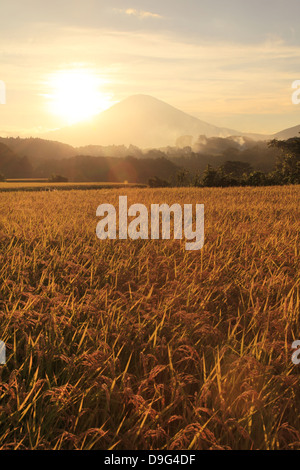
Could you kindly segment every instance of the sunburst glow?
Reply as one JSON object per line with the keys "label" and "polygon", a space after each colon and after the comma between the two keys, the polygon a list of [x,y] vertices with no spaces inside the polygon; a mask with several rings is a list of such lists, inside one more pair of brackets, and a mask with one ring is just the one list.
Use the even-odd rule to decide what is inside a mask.
{"label": "sunburst glow", "polygon": [[71,69],[56,72],[51,75],[48,84],[52,91],[47,95],[51,112],[63,119],[69,124],[71,124],[88,119],[113,105],[111,94],[106,93],[101,90],[105,82],[94,72],[88,69]]}

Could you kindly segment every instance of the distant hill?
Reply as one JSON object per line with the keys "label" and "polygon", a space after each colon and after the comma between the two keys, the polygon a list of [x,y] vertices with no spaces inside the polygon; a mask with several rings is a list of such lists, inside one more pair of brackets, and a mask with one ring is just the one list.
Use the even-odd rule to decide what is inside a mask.
{"label": "distant hill", "polygon": [[126,181],[129,183],[147,183],[150,178],[157,176],[165,180],[174,177],[179,169],[177,165],[166,158],[149,159],[139,159],[132,157],[119,158],[117,157],[95,157],[83,155],[78,156],[66,159],[45,162],[35,169],[35,177],[47,177],[52,174],[59,174],[67,177],[69,181],[78,182],[82,181],[85,182],[89,181],[94,182],[122,182]]}
{"label": "distant hill", "polygon": [[[272,139],[285,140],[299,135],[300,125],[282,131],[272,135],[244,134],[225,128],[219,128],[191,116],[157,99],[144,95],[136,95],[125,100],[97,116],[93,123],[81,123],[48,135],[46,139],[38,138],[0,137],[0,172],[7,178],[49,178],[53,172],[68,177],[70,181],[127,181],[145,183],[150,178],[156,176],[162,179],[168,179],[168,175],[175,175],[179,168],[185,168],[193,172],[203,171],[207,164],[219,165],[231,160],[249,162],[255,170],[272,171],[278,150],[269,148],[267,142]],[[75,146],[60,142],[68,136]],[[83,136],[87,145],[78,145]]]}
{"label": "distant hill", "polygon": [[107,110],[99,114],[91,121],[78,123],[47,134],[47,138],[65,142],[74,146],[97,145],[133,145],[143,148],[157,148],[175,144],[178,138],[185,135],[190,135],[196,138],[200,135],[226,137],[232,135],[241,135],[240,132],[230,129],[217,127],[187,114],[164,102],[148,95],[134,95],[118,103]]}
{"label": "distant hill", "polygon": [[47,160],[51,159],[55,160],[64,158],[68,158],[74,156],[78,153],[73,147],[64,143],[41,139],[39,138],[0,137],[0,143],[5,144],[14,154],[18,154],[20,156],[26,156],[30,157],[30,161],[33,163],[37,161]]}
{"label": "distant hill", "polygon": [[295,137],[299,137],[300,129],[300,125],[296,125],[298,126],[291,127],[281,131],[273,135],[272,138],[274,138],[280,140],[284,140]]}
{"label": "distant hill", "polygon": [[1,142],[1,137],[0,139],[0,157],[1,161],[2,161],[7,158],[7,159],[12,158],[15,156],[13,151],[8,146]]}
{"label": "distant hill", "polygon": [[[156,176],[163,179],[175,174],[179,167],[183,167],[193,172],[203,171],[207,164],[219,165],[228,160],[236,160],[249,162],[256,170],[269,171],[273,168],[278,150],[268,148],[267,141],[256,141],[248,137],[208,137],[200,136],[192,147],[167,147],[158,149],[142,150],[134,145],[88,146],[75,148],[59,142],[32,138],[28,139],[16,138],[0,139],[8,143],[7,145],[0,143],[0,172],[7,178],[48,178],[54,173],[67,177],[71,181],[121,181],[140,182],[145,183],[150,178]],[[180,139],[183,144],[189,139]],[[168,161],[176,166],[169,165]],[[133,180],[134,175],[137,179]]]}
{"label": "distant hill", "polygon": [[32,167],[30,162],[26,156],[20,157],[22,156],[17,155],[6,145],[0,142],[0,173],[4,175],[6,179],[7,178],[12,178],[31,177],[32,173]]}
{"label": "distant hill", "polygon": [[[168,160],[165,156],[157,158],[137,158],[133,156],[100,156],[94,157],[86,155],[78,155],[75,149],[56,142],[52,142],[40,139],[28,139],[8,138],[10,146],[21,151],[27,151],[29,155],[16,154],[10,147],[0,142],[0,173],[6,178],[48,178],[53,174],[63,175],[71,181],[114,182],[147,183],[149,179],[156,176],[165,180],[175,176],[179,168],[176,164]],[[114,149],[107,148],[107,152],[118,152],[118,148]],[[64,153],[72,155],[64,157]],[[31,152],[35,153],[33,158]],[[121,147],[125,154],[125,150]]]}

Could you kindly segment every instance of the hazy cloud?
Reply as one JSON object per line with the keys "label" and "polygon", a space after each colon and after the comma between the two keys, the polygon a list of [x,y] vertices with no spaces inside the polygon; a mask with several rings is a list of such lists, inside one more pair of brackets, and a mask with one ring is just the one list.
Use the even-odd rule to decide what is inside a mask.
{"label": "hazy cloud", "polygon": [[136,93],[150,94],[215,125],[256,132],[273,132],[298,124],[300,107],[291,104],[292,82],[299,79],[300,31],[297,27],[299,0],[272,0],[272,9],[268,8],[270,0],[252,0],[252,4],[238,0],[191,0],[187,3],[174,0],[153,1],[114,0],[108,3],[103,0],[53,0],[47,3],[36,0],[1,0],[1,14],[6,20],[0,29],[0,79],[5,82],[7,89],[6,105],[0,107],[0,129],[27,126],[58,127],[57,119],[48,113],[43,95],[49,93],[46,84],[49,76],[57,71],[77,67],[93,69],[98,76],[105,81],[101,89],[104,94],[111,93],[116,102]]}
{"label": "hazy cloud", "polygon": [[162,16],[156,13],[153,13],[148,11],[138,10],[131,8],[127,9],[121,9],[117,10],[118,12],[123,13],[130,16],[135,16],[142,19],[147,18],[163,19],[162,18]]}
{"label": "hazy cloud", "polygon": [[[40,94],[48,93],[44,83],[49,74],[75,64],[93,69],[104,80],[103,93],[113,93],[115,102],[135,93],[150,94],[202,119],[217,125],[255,132],[274,132],[293,124],[299,115],[299,108],[291,104],[291,83],[298,77],[300,47],[284,44],[280,38],[269,37],[264,43],[247,45],[196,40],[185,42],[171,34],[150,33],[141,31],[128,33],[121,31],[68,28],[57,29],[54,39],[51,28],[44,25],[42,36],[33,29],[31,40],[20,45],[19,41],[11,41],[6,45],[0,73],[0,78],[7,83],[7,105],[1,108],[3,121],[0,126],[7,126],[12,122],[32,122],[32,126],[36,125],[51,126]],[[290,117],[287,125],[281,123],[285,115]],[[21,102],[24,113],[19,112]],[[241,123],[243,114],[245,124]]]}

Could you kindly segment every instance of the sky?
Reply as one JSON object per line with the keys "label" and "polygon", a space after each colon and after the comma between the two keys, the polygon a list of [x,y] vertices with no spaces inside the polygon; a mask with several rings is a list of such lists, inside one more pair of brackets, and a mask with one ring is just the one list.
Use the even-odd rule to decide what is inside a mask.
{"label": "sky", "polygon": [[[82,117],[94,107],[94,112],[98,112],[134,94],[148,94],[164,101],[192,115],[217,126],[226,127],[245,132],[272,133],[300,124],[300,106],[292,103],[292,83],[300,78],[300,30],[299,26],[300,0],[152,0],[122,0],[116,1],[86,0],[0,0],[0,135],[37,135],[51,129],[62,127],[68,123],[79,107]],[[84,82],[76,80],[80,74],[86,77]],[[84,104],[90,99],[90,108],[84,110]]]}

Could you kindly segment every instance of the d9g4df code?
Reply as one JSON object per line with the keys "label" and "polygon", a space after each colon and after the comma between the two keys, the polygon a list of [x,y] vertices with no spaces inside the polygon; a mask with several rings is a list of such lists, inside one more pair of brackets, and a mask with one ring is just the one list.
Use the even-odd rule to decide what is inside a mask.
{"label": "d9g4df code", "polygon": [[187,464],[191,464],[196,461],[195,456],[196,455],[174,455],[176,456],[170,455],[154,455],[150,454],[148,457],[148,463],[149,465],[154,464],[179,464],[183,465]]}

